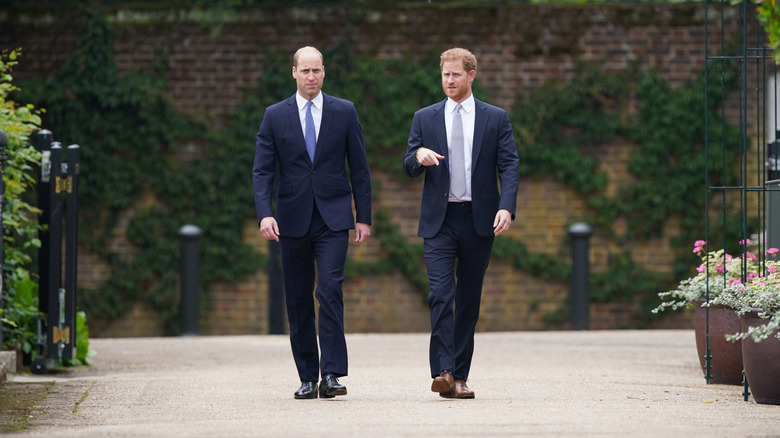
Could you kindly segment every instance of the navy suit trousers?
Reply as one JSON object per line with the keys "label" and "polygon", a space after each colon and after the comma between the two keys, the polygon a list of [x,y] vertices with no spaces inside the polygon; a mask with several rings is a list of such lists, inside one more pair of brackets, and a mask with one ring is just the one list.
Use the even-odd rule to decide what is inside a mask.
{"label": "navy suit trousers", "polygon": [[[310,226],[308,231],[302,238],[280,237],[280,248],[292,352],[299,376],[302,381],[317,382],[320,373],[325,374],[330,373],[340,377],[347,375],[347,350],[344,332],[343,315],[344,311],[342,285],[344,278],[344,268],[348,247],[349,230],[333,231],[324,222],[315,203]],[[313,296],[315,276],[317,283],[315,295],[319,303],[319,322],[315,329],[315,306]],[[319,333],[319,353],[318,348],[317,329]]]}
{"label": "navy suit trousers", "polygon": [[494,237],[482,237],[477,234],[472,216],[471,203],[452,203],[448,204],[444,222],[440,230],[434,237],[424,239],[424,250],[430,288],[428,299],[432,332],[429,349],[431,373],[432,377],[437,377],[442,370],[450,371],[456,379],[468,379],[474,348],[474,334],[479,315],[483,281],[489,263]]}

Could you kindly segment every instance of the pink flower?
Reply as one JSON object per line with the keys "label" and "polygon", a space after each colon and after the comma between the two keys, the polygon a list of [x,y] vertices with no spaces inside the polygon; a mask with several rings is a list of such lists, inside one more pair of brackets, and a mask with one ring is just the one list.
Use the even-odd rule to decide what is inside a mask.
{"label": "pink flower", "polygon": [[767,254],[774,254],[780,251],[778,248],[770,248],[766,250]]}
{"label": "pink flower", "polygon": [[748,245],[752,242],[748,239],[743,239],[745,240],[740,240],[739,243],[741,245]]}
{"label": "pink flower", "polygon": [[720,264],[716,266],[715,269],[717,272],[724,273],[725,271],[725,264]]}
{"label": "pink flower", "polygon": [[776,271],[777,267],[776,265],[772,265],[768,267],[767,271],[770,273]]}
{"label": "pink flower", "polygon": [[746,258],[754,260],[757,260],[757,258],[754,254],[750,253],[745,253]]}
{"label": "pink flower", "polygon": [[699,272],[700,273],[705,271],[706,270],[706,266],[703,264],[698,267],[697,268],[697,272]]}
{"label": "pink flower", "polygon": [[742,284],[741,279],[737,278],[733,278],[729,280],[728,285],[729,286],[737,285]]}

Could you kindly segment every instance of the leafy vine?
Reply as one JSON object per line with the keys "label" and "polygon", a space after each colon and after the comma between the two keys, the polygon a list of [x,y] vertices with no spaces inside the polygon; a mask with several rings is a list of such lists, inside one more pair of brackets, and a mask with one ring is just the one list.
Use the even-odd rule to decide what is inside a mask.
{"label": "leafy vine", "polygon": [[[88,12],[85,29],[67,63],[54,78],[26,83],[24,98],[49,108],[44,123],[59,138],[82,145],[82,181],[83,235],[89,248],[111,265],[111,278],[98,290],[81,290],[81,307],[102,319],[119,316],[141,299],[162,313],[168,333],[175,333],[178,319],[176,280],[179,270],[178,228],[187,222],[201,226],[201,287],[208,298],[212,283],[240,279],[264,264],[261,256],[242,239],[243,222],[254,214],[248,168],[253,149],[253,139],[265,107],[291,95],[288,55],[269,52],[262,82],[248,90],[226,129],[209,128],[179,115],[166,98],[163,77],[118,73],[112,51],[113,27],[99,12]],[[569,83],[550,82],[535,92],[520,96],[511,113],[521,159],[521,174],[530,177],[551,175],[579,192],[589,207],[585,220],[595,225],[625,251],[613,257],[608,271],[593,278],[594,299],[606,301],[637,295],[655,295],[664,279],[632,264],[627,242],[659,235],[671,215],[680,217],[683,242],[701,234],[703,167],[701,114],[704,81],[721,80],[713,75],[672,90],[656,73],[630,69],[617,74],[603,74],[597,65],[582,65]],[[355,55],[345,39],[326,48],[329,93],[352,100],[358,109],[372,167],[401,177],[400,158],[413,112],[441,99],[437,56],[388,60],[364,59]],[[421,269],[422,245],[409,243],[384,211],[376,212],[375,233],[385,256],[374,263],[349,261],[347,275],[401,271],[424,296],[428,280]],[[592,149],[619,135],[639,146],[628,165],[636,181],[623,187],[615,198],[604,195],[607,180]],[[494,254],[541,278],[566,279],[571,268],[557,255],[530,253],[523,242],[502,237],[494,246]],[[104,246],[121,213],[138,205],[138,199],[151,192],[157,201],[138,210],[127,227],[127,237],[138,253],[126,259]],[[174,159],[177,146],[195,138],[204,143],[203,156],[185,164]],[[625,235],[610,234],[616,219],[623,217],[633,224]],[[739,144],[737,131],[726,129],[727,154]],[[723,174],[714,159],[710,166],[714,179]],[[715,98],[706,110],[716,119]],[[639,103],[638,112],[631,109],[630,95]],[[726,71],[727,84],[735,81],[734,73]],[[677,269],[686,264],[670,261]],[[210,300],[201,300],[206,309]]]}

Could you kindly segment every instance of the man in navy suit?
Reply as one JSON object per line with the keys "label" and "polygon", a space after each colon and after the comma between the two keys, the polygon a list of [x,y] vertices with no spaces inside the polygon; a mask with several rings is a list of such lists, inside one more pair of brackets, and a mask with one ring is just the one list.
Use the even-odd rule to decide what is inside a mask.
{"label": "man in navy suit", "polygon": [[424,240],[424,250],[430,289],[428,297],[431,325],[429,359],[432,381],[431,390],[446,398],[474,398],[474,392],[467,387],[474,346],[474,332],[478,320],[484,275],[488,266],[494,237],[505,233],[514,219],[519,178],[519,160],[507,111],[474,99],[471,87],[476,74],[477,62],[473,54],[463,48],[453,48],[442,53],[440,62],[442,86],[448,99],[417,111],[414,115],[403,165],[407,176],[416,177],[425,173],[418,233]]}
{"label": "man in navy suit", "polygon": [[[347,350],[344,332],[342,284],[350,229],[355,228],[355,242],[362,243],[370,236],[371,210],[371,189],[370,172],[357,113],[352,102],[327,95],[321,91],[325,74],[322,54],[315,47],[303,47],[296,52],[293,59],[292,75],[298,85],[296,95],[267,108],[257,135],[253,171],[254,195],[260,230],[264,238],[279,241],[292,352],[302,386],[293,394],[296,399],[328,398],[347,394],[346,387],[336,379],[347,375]],[[315,326],[315,307],[312,295],[315,283],[315,262],[317,283],[315,295],[319,303],[319,325]],[[272,212],[273,183],[277,176],[276,213]],[[349,167],[349,178],[346,171],[345,160]],[[353,198],[356,220],[352,210]],[[322,378],[318,388],[317,383],[321,374]]]}

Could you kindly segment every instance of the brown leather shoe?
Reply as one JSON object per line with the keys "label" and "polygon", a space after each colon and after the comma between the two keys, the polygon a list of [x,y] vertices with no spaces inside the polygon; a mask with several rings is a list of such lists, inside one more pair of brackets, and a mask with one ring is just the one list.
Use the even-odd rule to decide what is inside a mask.
{"label": "brown leather shoe", "polygon": [[465,379],[457,379],[454,383],[454,397],[461,399],[471,399],[475,398],[475,393],[467,387]]}
{"label": "brown leather shoe", "polygon": [[444,372],[434,379],[431,388],[431,392],[437,392],[441,395],[451,392],[455,391],[455,383],[452,374],[448,372]]}

